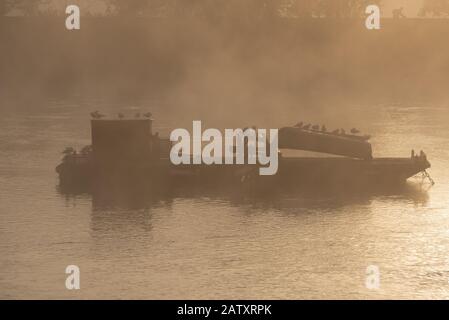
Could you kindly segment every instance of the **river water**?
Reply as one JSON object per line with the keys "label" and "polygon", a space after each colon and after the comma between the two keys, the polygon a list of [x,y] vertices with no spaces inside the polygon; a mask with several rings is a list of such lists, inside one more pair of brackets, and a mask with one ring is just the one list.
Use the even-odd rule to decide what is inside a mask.
{"label": "river water", "polygon": [[[394,190],[349,192],[343,189],[335,193],[294,192],[274,194],[264,198],[238,192],[198,192],[192,190],[162,197],[149,194],[132,197],[113,195],[108,202],[96,199],[89,193],[65,194],[59,190],[55,166],[59,163],[62,150],[67,146],[81,147],[90,142],[89,112],[97,109],[117,112],[124,104],[78,98],[55,99],[36,101],[7,100],[2,102],[0,131],[0,298],[77,298],[196,299],[209,298],[213,299],[396,298],[449,298],[449,169],[449,133],[447,105],[413,104],[388,104],[350,107],[344,112],[366,119],[362,126],[373,135],[373,145],[376,156],[409,156],[411,148],[425,150],[432,164],[430,173],[437,183],[433,188],[417,179],[411,179],[405,187]],[[173,114],[159,101],[138,101],[134,106],[125,108],[129,113],[150,107],[157,119],[155,130],[166,136],[170,127],[177,125]],[[81,270],[81,290],[71,292],[65,288],[65,267],[76,264]],[[380,271],[380,287],[375,291],[365,286],[367,266],[376,265]],[[334,119],[335,111],[323,111],[323,119]],[[183,125],[194,119],[185,116]],[[291,119],[291,115],[282,115],[281,119]]]}

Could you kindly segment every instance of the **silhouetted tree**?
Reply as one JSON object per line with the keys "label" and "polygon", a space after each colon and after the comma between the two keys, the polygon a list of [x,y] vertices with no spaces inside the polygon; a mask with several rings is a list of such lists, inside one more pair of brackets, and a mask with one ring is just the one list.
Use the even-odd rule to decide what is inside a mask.
{"label": "silhouetted tree", "polygon": [[201,16],[211,18],[222,17],[246,19],[251,20],[256,19],[277,17],[279,14],[279,9],[281,5],[285,0],[174,0],[177,1],[178,12],[182,12],[191,15]]}
{"label": "silhouetted tree", "polygon": [[[202,16],[206,12],[208,3],[204,0],[150,0],[149,5],[150,10],[159,10],[163,8],[168,16],[181,17],[187,17]],[[222,0],[217,0],[218,2]]]}
{"label": "silhouetted tree", "polygon": [[381,0],[109,0],[110,5],[109,14],[114,12],[120,15],[135,15],[145,10],[159,10],[165,7],[167,14],[179,17],[192,17],[213,19],[220,17],[236,18],[252,20],[255,19],[272,19],[280,16],[281,9],[289,11],[293,16],[304,17],[349,18],[354,17],[362,17],[365,13],[365,8],[371,4],[381,4]]}
{"label": "silhouetted tree", "polygon": [[428,16],[426,15],[431,14],[434,16],[449,15],[449,0],[424,0],[423,4],[418,14],[418,16],[423,17]]}
{"label": "silhouetted tree", "polygon": [[116,8],[116,12],[120,15],[130,16],[132,15],[136,15],[143,10],[148,6],[149,2],[148,0],[111,0],[111,2],[114,6]]}
{"label": "silhouetted tree", "polygon": [[32,16],[41,14],[40,5],[46,5],[51,4],[52,0],[32,0],[34,1],[28,0],[0,0],[0,16],[2,16],[10,10],[13,9],[17,9],[21,11],[25,16]]}
{"label": "silhouetted tree", "polygon": [[240,16],[251,20],[254,19],[269,19],[274,18],[279,16],[279,10],[283,2],[282,0],[232,0],[228,1],[229,7],[228,11],[230,15],[235,16]]}
{"label": "silhouetted tree", "polygon": [[223,0],[216,0],[212,1],[208,0],[177,0],[183,3],[184,12],[190,16],[205,17],[211,19],[217,18],[224,15],[226,8],[226,2]]}
{"label": "silhouetted tree", "polygon": [[293,14],[303,18],[309,18],[313,17],[316,10],[317,1],[315,0],[293,0],[292,3],[291,9],[293,12]]}
{"label": "silhouetted tree", "polygon": [[381,0],[316,0],[315,6],[316,8],[315,15],[322,17],[333,18],[353,18],[360,17],[364,16],[366,7],[373,4],[381,6],[382,2]]}
{"label": "silhouetted tree", "polygon": [[40,1],[18,0],[13,0],[15,1],[11,1],[11,6],[18,9],[22,11],[24,15],[29,16],[37,15],[39,7]]}
{"label": "silhouetted tree", "polygon": [[[261,8],[261,4],[254,0],[229,0],[226,4],[224,8],[223,8],[226,16],[236,18],[247,19],[258,16],[259,18],[262,13]],[[220,5],[223,6],[224,4]]]}

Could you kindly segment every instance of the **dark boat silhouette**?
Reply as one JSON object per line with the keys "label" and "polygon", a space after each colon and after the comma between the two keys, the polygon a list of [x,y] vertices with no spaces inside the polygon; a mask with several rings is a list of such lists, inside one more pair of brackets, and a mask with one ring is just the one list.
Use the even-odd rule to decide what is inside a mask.
{"label": "dark boat silhouette", "polygon": [[137,181],[153,184],[159,186],[174,184],[220,184],[229,183],[271,187],[278,185],[317,186],[331,185],[341,188],[365,185],[390,185],[404,182],[409,178],[430,168],[430,164],[423,152],[418,156],[399,158],[373,158],[371,145],[368,141],[369,137],[314,131],[298,127],[287,127],[279,129],[279,149],[305,150],[329,154],[329,157],[285,157],[279,152],[279,168],[277,174],[272,176],[259,176],[259,165],[180,165],[176,166],[171,163],[169,157],[171,142],[152,133],[152,119],[140,119],[113,120],[91,119],[92,139],[92,146],[89,152],[66,154],[62,162],[56,168],[61,186],[90,185],[99,183],[108,184],[118,183],[131,185]]}

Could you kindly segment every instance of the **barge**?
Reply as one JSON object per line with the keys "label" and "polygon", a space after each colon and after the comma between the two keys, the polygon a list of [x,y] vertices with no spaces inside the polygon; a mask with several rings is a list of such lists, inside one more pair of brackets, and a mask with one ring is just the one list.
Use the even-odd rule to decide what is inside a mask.
{"label": "barge", "polygon": [[[97,183],[110,184],[118,183],[123,184],[141,182],[159,186],[184,183],[188,185],[197,184],[241,184],[255,186],[293,185],[297,186],[328,185],[335,186],[388,185],[401,183],[420,173],[427,174],[426,170],[431,166],[424,152],[401,158],[374,158],[368,136],[362,136],[332,133],[322,130],[311,130],[300,127],[287,127],[279,129],[279,147],[278,172],[272,176],[259,176],[259,165],[173,165],[170,160],[170,152],[172,145],[169,139],[160,137],[152,132],[152,119],[121,119],[117,120],[93,119],[91,123],[92,145],[78,152],[70,148],[66,150],[63,160],[56,168],[61,186],[90,186]],[[331,156],[321,157],[287,157],[282,155],[284,149],[303,150],[324,153]]]}

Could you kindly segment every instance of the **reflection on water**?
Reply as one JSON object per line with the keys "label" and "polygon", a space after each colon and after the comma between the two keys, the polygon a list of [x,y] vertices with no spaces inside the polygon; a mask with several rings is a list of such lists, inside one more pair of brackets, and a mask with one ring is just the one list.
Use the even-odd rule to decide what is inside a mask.
{"label": "reflection on water", "polygon": [[175,201],[193,199],[199,199],[205,201],[217,201],[225,203],[231,206],[247,205],[256,207],[286,209],[291,206],[295,208],[299,206],[309,207],[314,206],[321,209],[331,209],[355,204],[368,205],[376,199],[387,198],[391,201],[408,201],[421,206],[427,205],[429,200],[428,191],[431,187],[430,183],[426,184],[417,178],[415,182],[409,182],[402,185],[372,187],[358,190],[352,189],[348,190],[322,189],[292,188],[253,190],[249,190],[238,185],[226,186],[199,186],[189,187],[185,186],[169,188],[162,190],[157,190],[157,186],[137,188],[109,188],[105,186],[100,189],[91,190],[87,192],[78,189],[58,188],[58,192],[67,200],[78,195],[86,195],[92,199],[93,211],[116,210],[141,210],[161,206],[168,206]]}
{"label": "reflection on water", "polygon": [[[449,164],[449,152],[441,147],[449,144],[448,116],[443,108],[425,106],[380,106],[372,109],[352,108],[349,112],[354,115],[363,114],[371,119],[362,126],[374,136],[373,144],[376,156],[407,156],[412,148],[425,149],[433,166],[431,172],[437,183],[432,189],[413,180],[403,186],[378,189],[348,190],[343,186],[339,190],[295,189],[278,189],[263,193],[238,187],[226,188],[195,187],[170,189],[146,188],[103,188],[89,192],[82,190],[65,190],[58,187],[54,169],[67,145],[78,147],[89,143],[89,125],[86,115],[92,109],[102,109],[101,101],[78,101],[48,101],[34,111],[23,111],[19,108],[6,109],[0,121],[0,252],[0,298],[7,298],[344,298],[449,298],[449,268],[447,255],[449,247],[449,173],[445,169]],[[76,263],[81,269],[81,291],[73,292],[65,290],[65,266]],[[365,289],[365,269],[372,264],[380,266],[382,287],[377,292]],[[170,115],[156,109],[158,132],[175,125]],[[121,106],[106,104],[113,113]],[[142,105],[152,104],[146,100]]]}

